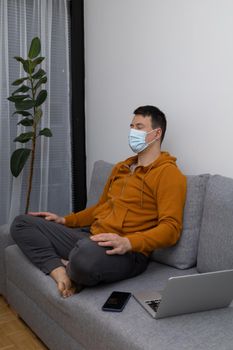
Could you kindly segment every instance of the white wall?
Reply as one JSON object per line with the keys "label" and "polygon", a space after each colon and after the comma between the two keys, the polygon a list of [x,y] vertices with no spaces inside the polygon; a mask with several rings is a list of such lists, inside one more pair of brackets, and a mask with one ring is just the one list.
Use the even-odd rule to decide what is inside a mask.
{"label": "white wall", "polygon": [[133,110],[140,105],[149,104],[156,105],[167,114],[168,128],[163,148],[177,157],[179,166],[186,174],[215,173],[233,177],[233,162],[232,155],[233,146],[233,0],[85,0],[86,91],[87,143],[87,168],[89,177],[94,160],[100,159],[115,162],[131,155],[127,141],[128,129]]}

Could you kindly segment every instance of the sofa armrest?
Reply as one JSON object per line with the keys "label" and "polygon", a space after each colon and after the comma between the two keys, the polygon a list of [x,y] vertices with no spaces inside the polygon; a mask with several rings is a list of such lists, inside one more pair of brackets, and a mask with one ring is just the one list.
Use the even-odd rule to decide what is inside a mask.
{"label": "sofa armrest", "polygon": [[6,224],[1,226],[0,227],[0,294],[6,296],[6,275],[5,256],[5,249],[6,247],[14,244],[14,241],[11,236],[9,230],[10,232],[10,225]]}

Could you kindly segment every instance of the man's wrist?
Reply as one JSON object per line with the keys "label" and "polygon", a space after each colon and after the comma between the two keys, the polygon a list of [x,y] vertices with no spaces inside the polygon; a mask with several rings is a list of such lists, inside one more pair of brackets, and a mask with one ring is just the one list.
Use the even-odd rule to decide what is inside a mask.
{"label": "man's wrist", "polygon": [[125,241],[126,241],[127,251],[131,251],[132,250],[132,246],[129,239],[126,237],[124,237]]}
{"label": "man's wrist", "polygon": [[65,217],[60,217],[59,223],[63,225],[65,225],[66,221]]}

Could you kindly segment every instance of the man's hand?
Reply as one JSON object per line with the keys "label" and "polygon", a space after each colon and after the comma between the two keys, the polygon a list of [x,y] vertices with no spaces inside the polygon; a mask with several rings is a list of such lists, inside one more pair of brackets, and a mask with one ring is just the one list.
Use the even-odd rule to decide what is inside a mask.
{"label": "man's hand", "polygon": [[99,246],[108,247],[112,247],[114,248],[110,250],[106,250],[106,254],[111,255],[117,254],[122,255],[131,250],[132,249],[131,244],[128,238],[119,236],[118,234],[112,233],[104,233],[100,234],[94,235],[90,237],[91,240],[97,242]]}
{"label": "man's hand", "polygon": [[49,221],[53,221],[57,223],[62,224],[64,225],[65,223],[65,218],[57,215],[57,214],[52,213],[48,212],[29,212],[28,214],[33,216],[44,217],[44,219],[48,220]]}

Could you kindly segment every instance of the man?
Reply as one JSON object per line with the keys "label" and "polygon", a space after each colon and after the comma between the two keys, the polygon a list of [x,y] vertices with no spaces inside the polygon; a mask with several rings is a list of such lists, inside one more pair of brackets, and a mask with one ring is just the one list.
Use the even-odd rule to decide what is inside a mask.
{"label": "man", "polygon": [[176,166],[176,159],[167,153],[161,151],[161,143],[164,137],[166,129],[166,119],[164,113],[154,106],[143,106],[136,109],[130,126],[129,139],[129,144],[132,150],[137,154],[115,165],[109,177],[101,197],[96,205],[76,213],[72,213],[64,217],[48,212],[39,212],[18,216],[14,221],[11,228],[11,234],[18,245],[31,262],[56,281],[58,290],[63,297],[68,297],[84,286],[92,286],[102,282],[111,282],[135,276],[141,273],[146,269],[150,254],[154,249],[167,247],[175,244],[179,238],[182,226],[182,218],[186,192],[186,178]]}

